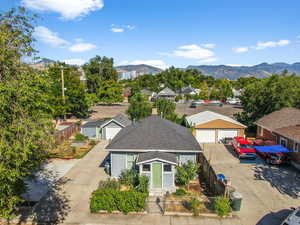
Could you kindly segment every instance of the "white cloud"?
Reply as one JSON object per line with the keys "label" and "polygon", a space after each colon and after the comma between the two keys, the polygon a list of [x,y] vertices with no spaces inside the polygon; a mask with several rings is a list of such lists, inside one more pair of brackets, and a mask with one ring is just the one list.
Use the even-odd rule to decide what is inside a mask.
{"label": "white cloud", "polygon": [[296,37],[300,39],[300,35],[299,35]]}
{"label": "white cloud", "polygon": [[217,58],[211,57],[213,58],[208,58],[198,61],[200,63],[209,63],[214,62],[218,60]]}
{"label": "white cloud", "polygon": [[207,43],[200,45],[205,48],[210,48],[211,49],[216,47],[216,44],[212,43]]}
{"label": "white cloud", "polygon": [[244,53],[249,51],[249,48],[247,47],[239,47],[235,48],[232,48],[232,50],[236,53]]}
{"label": "white cloud", "polygon": [[96,45],[90,43],[86,43],[82,42],[83,43],[77,43],[69,47],[69,50],[72,52],[83,52],[92,50],[96,48]]}
{"label": "white cloud", "polygon": [[64,60],[65,63],[71,65],[76,65],[80,66],[84,64],[86,61],[87,60],[79,59],[73,58],[75,59],[68,59]]}
{"label": "white cloud", "polygon": [[111,31],[117,33],[121,33],[125,31],[126,30],[130,31],[135,29],[135,26],[129,25],[118,25],[120,26],[113,24],[111,26]]}
{"label": "white cloud", "polygon": [[111,31],[115,33],[120,33],[124,32],[124,28],[119,28],[113,27],[112,26]]}
{"label": "white cloud", "polygon": [[137,65],[144,64],[160,68],[161,69],[165,69],[169,67],[164,61],[160,60],[135,60],[130,62],[128,61],[123,61],[119,64],[122,65]]}
{"label": "white cloud", "polygon": [[104,4],[103,0],[21,0],[21,4],[27,8],[34,10],[41,11],[47,11],[59,13],[63,19],[69,20],[84,16],[93,11],[99,10],[103,8]]}
{"label": "white cloud", "polygon": [[267,48],[280,47],[285,46],[290,44],[290,41],[288,40],[280,40],[276,42],[274,41],[262,42],[258,42],[256,46],[253,48],[257,50],[262,50]]}
{"label": "white cloud", "polygon": [[226,66],[237,67],[243,66],[240,64],[226,64]]}
{"label": "white cloud", "polygon": [[59,37],[57,33],[52,31],[47,28],[43,26],[37,26],[39,27],[35,27],[34,36],[40,41],[44,43],[49,44],[54,47],[64,47],[69,44],[69,42]]}
{"label": "white cloud", "polygon": [[193,45],[188,45],[180,46],[169,55],[171,55],[185,58],[192,59],[203,59],[208,58],[212,56],[214,56],[214,52],[210,51],[212,50],[205,49],[195,44],[191,44]]}

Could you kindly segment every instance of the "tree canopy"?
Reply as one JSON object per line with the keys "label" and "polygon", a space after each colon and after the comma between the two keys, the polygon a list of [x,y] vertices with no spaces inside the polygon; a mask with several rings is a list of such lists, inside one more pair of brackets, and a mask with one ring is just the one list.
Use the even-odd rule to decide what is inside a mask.
{"label": "tree canopy", "polygon": [[132,121],[137,121],[147,117],[151,115],[152,111],[152,107],[151,103],[147,102],[141,93],[136,93],[131,97],[129,103],[130,101],[129,109],[128,107],[127,113]]}

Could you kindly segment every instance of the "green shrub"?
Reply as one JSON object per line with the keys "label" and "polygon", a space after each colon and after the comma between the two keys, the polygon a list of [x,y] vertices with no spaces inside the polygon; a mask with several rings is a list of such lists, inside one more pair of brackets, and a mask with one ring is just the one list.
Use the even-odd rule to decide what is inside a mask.
{"label": "green shrub", "polygon": [[72,154],[76,154],[76,147],[74,145],[72,148]]}
{"label": "green shrub", "polygon": [[94,146],[98,143],[94,140],[91,140],[89,144],[93,146]]}
{"label": "green shrub", "polygon": [[76,133],[75,136],[75,141],[84,141],[88,139],[88,137],[80,133]]}
{"label": "green shrub", "polygon": [[187,185],[190,181],[195,179],[196,178],[198,174],[199,165],[198,163],[194,163],[191,161],[186,162],[188,163],[181,165],[183,166],[178,166],[176,167],[177,171],[175,177],[176,175],[176,183],[180,185]]}
{"label": "green shrub", "polygon": [[179,196],[183,196],[187,194],[187,192],[183,189],[177,189],[174,193],[174,195]]}
{"label": "green shrub", "polygon": [[111,212],[115,210],[118,210],[126,214],[129,212],[135,212],[144,211],[146,203],[147,194],[135,191],[136,190],[122,191],[109,188],[107,189],[100,189],[94,192],[93,193],[91,199],[90,207],[90,211],[93,213],[98,212],[101,210],[106,210],[109,212]]}
{"label": "green shrub", "polygon": [[126,170],[122,171],[122,172],[119,177],[119,180],[121,184],[135,187],[138,183],[138,175],[136,171],[137,170],[132,169],[130,170]]}
{"label": "green shrub", "polygon": [[138,184],[136,188],[137,191],[148,194],[149,192],[149,178],[146,176],[139,176],[138,179]]}
{"label": "green shrub", "polygon": [[220,196],[218,197],[217,197],[214,203],[214,208],[216,213],[220,216],[228,216],[230,214],[231,210],[231,206],[230,199],[228,197],[224,196]]}
{"label": "green shrub", "polygon": [[201,206],[202,202],[201,203],[198,199],[194,198],[190,200],[189,199],[188,204],[189,208],[193,213],[195,216],[199,215],[199,207]]}
{"label": "green shrub", "polygon": [[109,179],[105,181],[100,181],[98,187],[98,189],[111,189],[120,190],[120,184],[117,180]]}

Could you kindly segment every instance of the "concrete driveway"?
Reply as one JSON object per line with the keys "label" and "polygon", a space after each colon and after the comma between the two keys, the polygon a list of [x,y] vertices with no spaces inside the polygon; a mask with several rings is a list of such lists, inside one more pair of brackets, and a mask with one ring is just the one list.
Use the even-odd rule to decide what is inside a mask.
{"label": "concrete driveway", "polygon": [[238,214],[243,225],[262,225],[266,224],[279,225],[284,218],[288,215],[290,207],[300,206],[300,200],[299,196],[300,188],[300,173],[291,167],[280,167],[267,165],[260,158],[256,160],[238,160],[230,145],[226,147],[221,144],[204,144],[204,154],[217,173],[222,173],[227,177],[231,178],[232,184],[243,196],[242,209]]}

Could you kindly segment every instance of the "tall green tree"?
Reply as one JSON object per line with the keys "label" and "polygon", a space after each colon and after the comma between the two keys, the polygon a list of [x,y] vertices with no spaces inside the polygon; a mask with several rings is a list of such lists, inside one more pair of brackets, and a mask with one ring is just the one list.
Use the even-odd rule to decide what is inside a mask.
{"label": "tall green tree", "polygon": [[174,121],[177,119],[177,116],[175,112],[176,106],[176,104],[170,100],[164,99],[158,98],[155,103],[155,107],[157,107],[158,113],[160,115],[164,118],[169,120]]}
{"label": "tall green tree", "polygon": [[89,92],[92,93],[97,93],[97,91],[101,86],[102,81],[111,80],[117,81],[118,79],[118,75],[116,70],[113,66],[113,62],[114,63],[112,58],[96,56],[88,61],[89,62],[82,66],[85,72],[87,80],[87,87]]}
{"label": "tall green tree", "polygon": [[[54,107],[55,111],[55,116],[61,116],[65,114],[74,115],[78,117],[85,117],[88,115],[88,111],[91,103],[88,97],[85,89],[85,85],[80,81],[80,73],[77,68],[78,67],[68,65],[64,63],[57,63],[50,66],[49,67],[46,73],[51,85],[51,90],[49,94],[51,97],[51,103]],[[65,98],[65,103],[63,102],[62,93],[62,78],[61,73],[63,69],[64,76]]]}
{"label": "tall green tree", "polygon": [[97,91],[97,93],[99,101],[105,103],[110,104],[120,102],[124,101],[123,100],[123,89],[121,85],[117,82],[113,80],[107,80],[102,82],[100,87]]}
{"label": "tall green tree", "polygon": [[27,56],[32,56],[35,52],[32,46],[33,40],[31,35],[33,31],[32,21],[32,17],[26,13],[24,9],[20,8],[19,10],[11,10],[8,12],[0,15],[0,42],[1,46],[0,55],[0,74],[1,78],[0,87],[0,216],[9,219],[23,200],[21,196],[26,190],[25,180],[29,178],[35,172],[39,170],[41,164],[47,156],[48,151],[51,147],[53,142],[53,125],[51,121],[53,110],[49,102],[49,98],[48,91],[50,87],[47,78],[29,68],[21,62],[21,58]]}
{"label": "tall green tree", "polygon": [[137,121],[147,117],[151,115],[152,111],[152,105],[148,102],[145,99],[142,95],[141,93],[136,93],[129,99],[130,104],[128,108],[127,113],[132,121]]}

